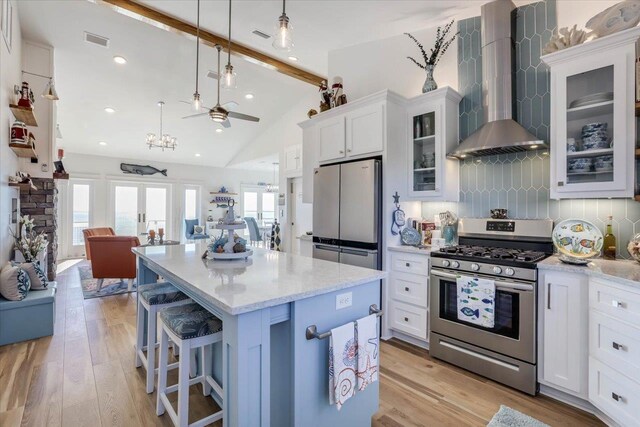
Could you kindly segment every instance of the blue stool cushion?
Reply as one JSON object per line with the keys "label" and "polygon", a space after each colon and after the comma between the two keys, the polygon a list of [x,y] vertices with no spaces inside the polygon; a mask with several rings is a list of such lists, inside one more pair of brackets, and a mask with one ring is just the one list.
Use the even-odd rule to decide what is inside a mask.
{"label": "blue stool cushion", "polygon": [[157,305],[173,303],[188,299],[189,297],[169,283],[158,283],[160,284],[145,285],[140,288],[139,292],[140,296],[150,305]]}
{"label": "blue stool cushion", "polygon": [[192,303],[179,306],[166,308],[160,311],[160,318],[165,325],[176,335],[184,340],[213,334],[222,331],[222,321],[197,303]]}

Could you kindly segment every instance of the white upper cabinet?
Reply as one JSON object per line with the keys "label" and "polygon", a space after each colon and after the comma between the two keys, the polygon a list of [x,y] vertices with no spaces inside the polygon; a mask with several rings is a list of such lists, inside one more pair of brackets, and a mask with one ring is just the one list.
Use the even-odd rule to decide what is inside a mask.
{"label": "white upper cabinet", "polygon": [[383,108],[383,104],[373,104],[375,105],[366,106],[346,114],[346,154],[349,156],[358,156],[362,155],[382,152],[384,148],[384,123],[383,119],[384,115]]}
{"label": "white upper cabinet", "polygon": [[447,153],[453,150],[458,142],[458,105],[462,97],[451,88],[446,87],[419,96],[409,100],[407,112],[407,158],[408,194],[412,199],[455,201],[459,201],[459,169],[458,160],[446,158]]}
{"label": "white upper cabinet", "polygon": [[539,283],[540,294],[539,303],[541,307],[543,323],[542,332],[542,367],[540,375],[540,381],[548,385],[556,386],[569,393],[586,399],[588,392],[588,333],[587,329],[588,317],[588,279],[585,275],[559,272],[545,272]]}
{"label": "white upper cabinet", "polygon": [[632,197],[634,192],[634,156],[636,135],[635,114],[635,43],[640,35],[640,28],[634,28],[544,56],[541,59],[551,67],[551,197],[557,199],[572,198]]}
{"label": "white upper cabinet", "polygon": [[293,177],[300,176],[302,172],[302,144],[298,144],[292,146],[286,147],[284,151],[284,173],[286,177]]}

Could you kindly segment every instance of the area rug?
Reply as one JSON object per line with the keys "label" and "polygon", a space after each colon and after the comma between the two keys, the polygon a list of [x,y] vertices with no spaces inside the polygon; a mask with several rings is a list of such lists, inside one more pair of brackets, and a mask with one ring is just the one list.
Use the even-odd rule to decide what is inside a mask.
{"label": "area rug", "polygon": [[[97,291],[98,285],[97,287],[98,280],[93,277],[92,271],[90,265],[80,265],[78,267],[84,299],[96,298],[127,293],[129,292],[127,288],[128,284],[126,279],[122,281],[118,279],[105,279],[102,286],[101,290]],[[136,288],[135,280],[131,292],[135,292]]]}
{"label": "area rug", "polygon": [[509,407],[501,405],[499,410],[487,425],[487,427],[551,427],[546,424],[529,416],[524,414]]}

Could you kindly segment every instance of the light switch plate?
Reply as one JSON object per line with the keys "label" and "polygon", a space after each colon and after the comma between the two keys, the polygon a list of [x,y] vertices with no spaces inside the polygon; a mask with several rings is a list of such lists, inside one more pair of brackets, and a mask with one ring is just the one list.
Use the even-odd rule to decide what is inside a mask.
{"label": "light switch plate", "polygon": [[345,308],[352,306],[352,292],[350,292],[346,293],[340,294],[336,296],[336,310],[342,309]]}

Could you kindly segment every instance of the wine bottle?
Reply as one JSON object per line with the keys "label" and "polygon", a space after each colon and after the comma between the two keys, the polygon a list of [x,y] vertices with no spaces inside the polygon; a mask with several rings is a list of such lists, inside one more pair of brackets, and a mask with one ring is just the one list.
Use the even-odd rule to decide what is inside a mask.
{"label": "wine bottle", "polygon": [[603,246],[603,258],[610,260],[616,260],[616,239],[613,233],[612,228],[612,216],[608,216],[608,222],[606,228],[606,233],[604,237]]}

